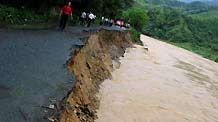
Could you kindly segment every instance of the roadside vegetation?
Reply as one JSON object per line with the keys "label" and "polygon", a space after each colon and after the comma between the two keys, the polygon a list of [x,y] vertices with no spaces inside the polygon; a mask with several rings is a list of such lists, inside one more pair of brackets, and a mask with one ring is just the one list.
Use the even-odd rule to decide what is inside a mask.
{"label": "roadside vegetation", "polygon": [[32,24],[38,24],[52,22],[56,19],[56,16],[52,15],[48,12],[42,13],[38,13],[35,11],[29,8],[22,7],[20,8],[12,7],[8,5],[0,5],[0,19],[1,23],[0,24],[3,25],[19,26],[23,25],[24,26],[30,26]]}
{"label": "roadside vegetation", "polygon": [[140,40],[140,35],[143,29],[148,21],[148,17],[145,11],[144,10],[144,9],[136,7],[133,7],[129,9],[128,10],[123,12],[122,17],[123,18],[125,22],[131,23],[131,28],[130,30],[132,38],[133,41],[139,44],[142,44]]}

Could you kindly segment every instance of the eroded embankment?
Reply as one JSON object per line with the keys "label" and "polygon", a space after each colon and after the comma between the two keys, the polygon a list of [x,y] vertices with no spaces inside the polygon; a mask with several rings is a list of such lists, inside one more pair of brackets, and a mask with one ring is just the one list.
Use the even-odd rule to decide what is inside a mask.
{"label": "eroded embankment", "polygon": [[82,48],[78,49],[73,52],[74,56],[68,61],[68,66],[70,70],[77,78],[77,80],[72,90],[68,95],[63,102],[62,107],[62,111],[59,118],[61,122],[93,122],[96,117],[95,112],[99,105],[99,103],[96,97],[96,93],[98,92],[99,86],[104,79],[111,77],[111,73],[113,69],[112,61],[118,59],[118,57],[123,56],[125,49],[131,45],[130,39],[130,35],[128,32],[114,31],[101,30],[97,32],[89,32],[89,37],[83,40],[85,44]]}

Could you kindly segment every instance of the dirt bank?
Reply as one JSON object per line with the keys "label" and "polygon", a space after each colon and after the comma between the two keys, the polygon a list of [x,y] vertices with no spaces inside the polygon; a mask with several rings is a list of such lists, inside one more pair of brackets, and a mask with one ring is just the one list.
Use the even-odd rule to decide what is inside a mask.
{"label": "dirt bank", "polygon": [[104,79],[111,77],[111,73],[113,69],[113,60],[115,60],[119,57],[124,55],[125,49],[131,45],[130,41],[130,37],[129,32],[100,30],[95,32],[88,32],[89,37],[82,40],[86,45],[74,51],[73,52],[73,57],[68,61],[68,66],[70,70],[77,78],[77,80],[72,90],[64,100],[62,106],[62,111],[59,118],[61,122],[93,122],[96,117],[95,113],[96,108],[98,108],[99,104],[95,94],[98,92],[99,86]]}

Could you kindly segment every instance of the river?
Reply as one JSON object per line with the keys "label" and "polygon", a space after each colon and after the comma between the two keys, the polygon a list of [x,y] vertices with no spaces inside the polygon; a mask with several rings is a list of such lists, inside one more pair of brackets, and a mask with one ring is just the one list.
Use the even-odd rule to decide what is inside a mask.
{"label": "river", "polygon": [[149,50],[145,50],[144,46],[135,45],[135,47],[127,50],[125,55],[120,60],[121,64],[119,68],[114,70],[112,74],[112,79],[105,80],[102,84],[98,95],[100,102],[100,106],[97,112],[98,118],[95,122],[218,122],[218,64],[193,53],[158,40],[142,35],[141,40],[148,46]]}

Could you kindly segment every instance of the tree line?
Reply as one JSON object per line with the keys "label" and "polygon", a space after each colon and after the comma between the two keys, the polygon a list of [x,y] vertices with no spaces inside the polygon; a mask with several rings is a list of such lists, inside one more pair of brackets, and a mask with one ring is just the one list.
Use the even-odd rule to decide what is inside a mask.
{"label": "tree line", "polygon": [[184,14],[184,11],[182,11],[178,9],[169,8],[165,7],[158,7],[148,11],[147,14],[148,18],[149,18],[144,27],[143,32],[144,34],[173,43],[179,46],[183,47],[187,49],[195,52],[202,55],[207,58],[211,59],[215,61],[218,61],[218,41],[217,37],[218,31],[218,18],[195,18],[189,15]]}

